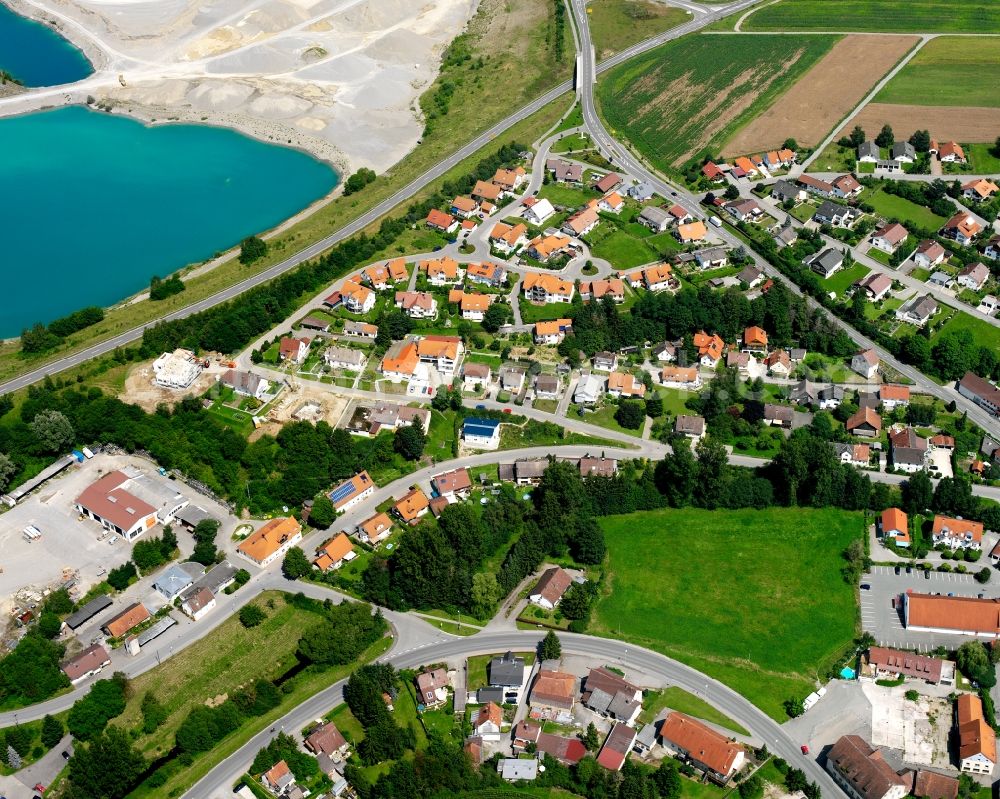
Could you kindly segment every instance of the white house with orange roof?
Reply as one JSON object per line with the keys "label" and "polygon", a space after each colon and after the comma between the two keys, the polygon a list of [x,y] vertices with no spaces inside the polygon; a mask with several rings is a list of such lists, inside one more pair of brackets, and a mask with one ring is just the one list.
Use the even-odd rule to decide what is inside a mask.
{"label": "white house with orange roof", "polygon": [[578,237],[584,236],[591,232],[600,222],[597,200],[590,200],[584,208],[570,216],[563,224],[562,229],[567,235]]}
{"label": "white house with orange roof", "polygon": [[561,343],[572,326],[572,320],[567,318],[553,320],[536,322],[534,330],[534,340],[536,344],[553,345]]}
{"label": "white house with orange roof", "polygon": [[384,378],[394,383],[399,383],[409,380],[414,374],[420,362],[417,349],[416,343],[410,340],[396,341],[389,347],[380,364],[380,371]]}
{"label": "white house with orange roof", "polygon": [[522,280],[522,288],[525,298],[533,302],[540,303],[571,302],[575,292],[575,287],[573,283],[562,279],[552,274],[546,273],[528,272]]}
{"label": "white house with orange roof", "polygon": [[509,255],[528,242],[527,227],[522,223],[512,226],[502,222],[496,222],[489,236],[490,245],[500,252]]}
{"label": "white house with orange roof", "polygon": [[697,331],[693,337],[693,344],[697,350],[701,364],[709,368],[715,368],[721,359],[724,352],[724,341],[716,334],[710,335],[703,331]]}
{"label": "white house with orange roof", "polygon": [[611,191],[599,200],[598,205],[599,210],[605,211],[611,213],[618,214],[624,209],[625,205],[624,198],[616,191]]}
{"label": "white house with orange roof", "polygon": [[481,322],[493,299],[493,295],[478,293],[467,293],[460,289],[453,289],[449,294],[449,302],[458,304],[463,319],[471,321]]}
{"label": "white house with orange roof", "polygon": [[569,254],[573,243],[570,238],[562,234],[553,234],[537,237],[529,242],[526,251],[529,256],[543,263],[547,262],[551,257],[562,254]]}
{"label": "white house with orange roof", "polygon": [[454,259],[446,256],[439,259],[424,260],[419,263],[419,269],[426,274],[429,284],[436,286],[441,286],[459,283],[464,279],[465,271]]}
{"label": "white house with orange roof", "polygon": [[705,222],[697,220],[689,223],[678,225],[675,232],[677,237],[683,244],[694,243],[703,241],[707,238],[708,232]]}
{"label": "white house with orange roof", "polygon": [[428,292],[397,291],[395,295],[395,307],[402,310],[412,318],[434,318],[437,314],[437,299]]}
{"label": "white house with orange roof", "polygon": [[680,286],[679,282],[673,275],[672,267],[669,264],[663,263],[645,269],[642,273],[642,278],[646,289],[651,292],[670,291],[678,289]]}
{"label": "white house with orange roof", "polygon": [[607,392],[609,396],[614,397],[639,398],[644,397],[646,390],[645,385],[636,379],[633,374],[614,371],[609,374],[607,386]]}
{"label": "white house with orange roof", "polygon": [[342,301],[345,309],[352,313],[359,314],[367,313],[373,309],[376,301],[376,296],[373,290],[351,278],[343,284],[341,292]]}
{"label": "white house with orange roof", "polygon": [[464,352],[464,348],[460,337],[440,335],[426,335],[417,342],[417,354],[419,361],[433,366],[444,378],[451,379]]}

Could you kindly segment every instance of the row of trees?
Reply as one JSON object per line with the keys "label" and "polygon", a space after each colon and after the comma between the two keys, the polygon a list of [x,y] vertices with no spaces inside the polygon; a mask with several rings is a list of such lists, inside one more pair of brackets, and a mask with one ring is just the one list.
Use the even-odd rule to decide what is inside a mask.
{"label": "row of trees", "polygon": [[69,336],[104,319],[104,312],[102,308],[95,306],[89,306],[55,320],[47,325],[37,323],[30,328],[23,330],[21,336],[21,342],[22,352],[29,354],[41,353],[59,345]]}

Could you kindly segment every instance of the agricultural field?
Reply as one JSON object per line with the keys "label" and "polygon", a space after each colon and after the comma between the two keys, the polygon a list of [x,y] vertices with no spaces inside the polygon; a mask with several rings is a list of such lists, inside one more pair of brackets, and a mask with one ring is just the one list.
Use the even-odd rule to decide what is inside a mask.
{"label": "agricultural field", "polygon": [[[799,145],[814,146],[869,93],[876,83],[920,40],[916,36],[845,36],[835,43],[830,51],[766,111],[740,130],[725,146],[723,155],[737,155],[778,148],[788,138],[795,139]],[[817,97],[823,97],[822,104],[815,101]]]}
{"label": "agricultural field", "polygon": [[912,104],[912,99],[910,104],[870,103],[841,127],[837,134],[838,138],[849,134],[855,125],[860,125],[873,138],[886,122],[892,126],[898,140],[907,139],[914,131],[926,129],[939,141],[953,140],[964,144],[968,142],[994,142],[1000,126],[1000,108],[987,108],[970,105],[934,106]]}
{"label": "agricultural field", "polygon": [[612,133],[626,140],[660,169],[669,170],[686,162],[707,147],[718,150],[733,134],[760,114],[828,52],[836,40],[835,36],[732,36],[721,43],[718,35],[703,34],[685,37],[658,47],[609,71],[597,84],[597,100]]}
{"label": "agricultural field", "polygon": [[1000,32],[1000,6],[991,0],[877,0],[782,0],[777,3],[762,6],[745,20],[740,29],[748,31],[793,30],[885,32],[940,32],[973,33]]}
{"label": "agricultural field", "polygon": [[853,639],[858,624],[855,588],[844,581],[840,571],[842,551],[862,534],[862,515],[833,509],[775,508],[763,511],[673,509],[602,518],[609,552],[608,583],[595,611],[591,632],[632,641],[672,656],[727,683],[776,719],[784,720],[783,700],[807,695],[816,677],[825,673]]}
{"label": "agricultural field", "polygon": [[941,37],[929,41],[877,95],[874,100],[881,103],[949,106],[1000,107],[1000,92],[996,89],[1000,81],[1000,39],[989,37],[974,38],[964,37]]}
{"label": "agricultural field", "polygon": [[598,60],[605,58],[635,43],[657,35],[690,19],[690,12],[649,0],[593,0],[588,8],[590,29]]}

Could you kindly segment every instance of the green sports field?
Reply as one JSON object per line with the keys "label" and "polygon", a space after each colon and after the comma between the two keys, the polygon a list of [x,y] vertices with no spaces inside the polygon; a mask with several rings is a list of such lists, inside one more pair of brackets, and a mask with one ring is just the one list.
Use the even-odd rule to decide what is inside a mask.
{"label": "green sports field", "polygon": [[656,166],[664,170],[682,163],[707,146],[718,149],[733,133],[763,111],[831,48],[837,36],[734,36],[694,35],[675,40],[615,67],[598,82],[597,91],[601,112],[613,133],[627,140]]}
{"label": "green sports field", "polygon": [[596,607],[591,630],[602,635],[625,639],[668,654],[730,685],[776,719],[784,720],[783,700],[807,695],[817,675],[824,673],[855,636],[857,617],[856,589],[841,578],[842,551],[862,533],[862,515],[833,509],[775,508],[762,511],[665,510],[602,518],[610,556],[608,575],[610,589]]}
{"label": "green sports field", "polygon": [[782,0],[774,4],[761,6],[759,10],[749,16],[741,27],[747,31],[789,30],[850,31],[991,33],[1000,31],[1000,4],[992,0]]}
{"label": "green sports field", "polygon": [[1000,38],[984,37],[941,37],[928,42],[878,94],[873,102],[937,106],[1000,107]]}

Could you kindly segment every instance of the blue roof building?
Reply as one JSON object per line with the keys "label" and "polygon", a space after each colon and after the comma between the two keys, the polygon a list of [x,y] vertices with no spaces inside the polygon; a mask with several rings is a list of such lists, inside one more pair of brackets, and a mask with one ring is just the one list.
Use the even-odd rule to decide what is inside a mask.
{"label": "blue roof building", "polygon": [[498,448],[500,443],[500,420],[471,417],[464,420],[462,431],[462,438],[466,445],[473,448],[494,450]]}

